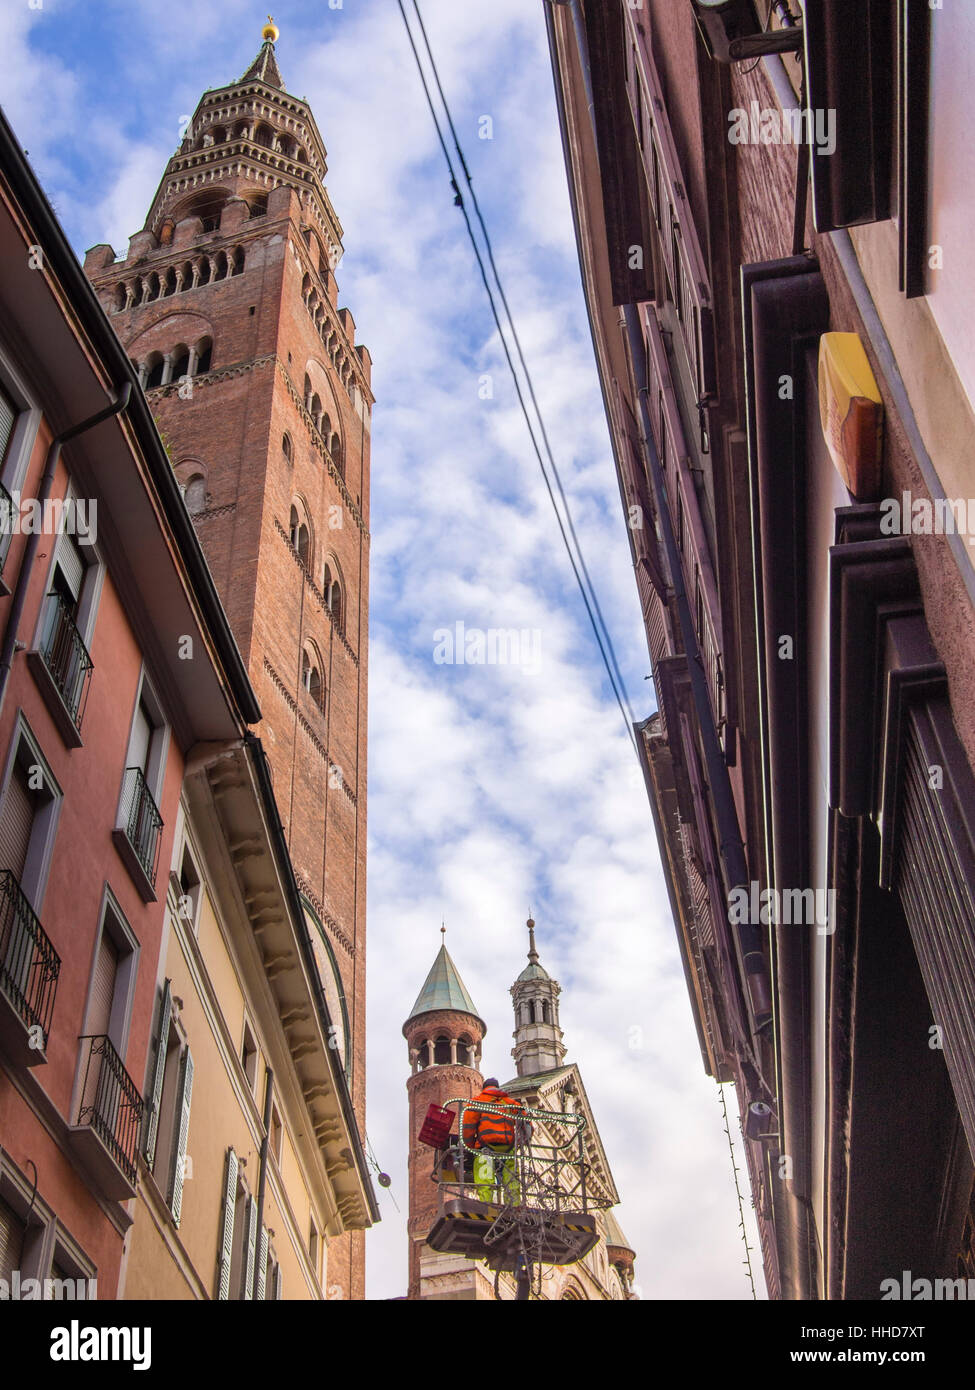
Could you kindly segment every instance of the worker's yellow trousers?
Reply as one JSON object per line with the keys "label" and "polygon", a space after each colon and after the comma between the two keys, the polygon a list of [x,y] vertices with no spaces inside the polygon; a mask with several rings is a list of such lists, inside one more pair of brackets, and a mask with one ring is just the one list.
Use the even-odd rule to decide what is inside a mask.
{"label": "worker's yellow trousers", "polygon": [[521,1199],[521,1190],[517,1175],[517,1163],[514,1157],[504,1157],[489,1149],[481,1149],[474,1154],[473,1172],[474,1180],[479,1199],[490,1203],[494,1198],[495,1189],[499,1182],[507,1202],[511,1204],[519,1204]]}

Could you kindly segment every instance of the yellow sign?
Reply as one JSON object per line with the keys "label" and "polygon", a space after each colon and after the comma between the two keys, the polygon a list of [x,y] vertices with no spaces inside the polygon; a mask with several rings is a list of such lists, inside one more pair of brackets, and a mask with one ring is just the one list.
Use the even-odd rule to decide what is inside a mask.
{"label": "yellow sign", "polygon": [[856,501],[874,501],[880,492],[883,443],[883,405],[878,387],[858,333],[831,332],[823,335],[820,341],[818,377],[821,422],[825,441],[834,465]]}

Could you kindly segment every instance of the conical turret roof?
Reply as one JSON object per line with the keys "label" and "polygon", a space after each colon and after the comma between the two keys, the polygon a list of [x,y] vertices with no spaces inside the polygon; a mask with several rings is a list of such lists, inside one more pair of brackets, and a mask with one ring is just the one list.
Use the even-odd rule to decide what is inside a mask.
{"label": "conical turret roof", "polygon": [[445,946],[442,945],[406,1022],[420,1015],[437,1010],[448,1010],[467,1013],[483,1022],[457,969]]}
{"label": "conical turret roof", "polygon": [[273,41],[266,39],[254,61],[239,80],[240,83],[254,79],[260,80],[268,85],[284,90],[284,84],[276,60]]}

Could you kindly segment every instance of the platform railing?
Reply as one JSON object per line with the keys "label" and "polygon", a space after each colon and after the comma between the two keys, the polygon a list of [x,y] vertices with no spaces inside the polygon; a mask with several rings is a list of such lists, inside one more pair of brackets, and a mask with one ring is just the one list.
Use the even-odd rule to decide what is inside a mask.
{"label": "platform railing", "polygon": [[[484,1188],[491,1190],[490,1202],[556,1212],[585,1212],[613,1205],[595,1190],[584,1145],[585,1117],[564,1112],[497,1105],[455,1098],[444,1102],[444,1108],[458,1107],[458,1131],[436,1155],[434,1175],[440,1186],[441,1203],[459,1198],[485,1201]],[[490,1115],[512,1122],[515,1143],[508,1150],[471,1147],[463,1138],[465,1120],[473,1114]],[[475,1182],[474,1161],[487,1153],[494,1161],[491,1181]]]}

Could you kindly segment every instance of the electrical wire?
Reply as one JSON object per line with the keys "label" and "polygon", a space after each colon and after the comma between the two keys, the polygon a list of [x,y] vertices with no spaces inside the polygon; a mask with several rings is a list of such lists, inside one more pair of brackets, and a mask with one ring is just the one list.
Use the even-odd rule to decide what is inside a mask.
{"label": "electrical wire", "polygon": [[580,546],[563,486],[554,460],[528,368],[524,358],[494,258],[486,226],[474,193],[471,177],[462,152],[416,0],[413,1],[427,53],[457,152],[485,240],[486,249],[517,350],[556,484],[564,506],[570,532],[578,553],[577,563],[556,499],[502,324],[481,251],[467,209],[402,0],[397,1],[431,116],[450,176],[455,205],[460,208],[512,378],[520,406],[566,550],[629,741],[638,753],[633,727],[634,720],[617,659]]}

